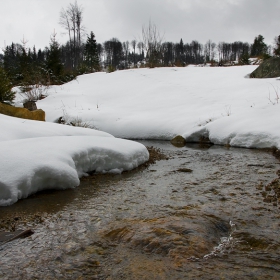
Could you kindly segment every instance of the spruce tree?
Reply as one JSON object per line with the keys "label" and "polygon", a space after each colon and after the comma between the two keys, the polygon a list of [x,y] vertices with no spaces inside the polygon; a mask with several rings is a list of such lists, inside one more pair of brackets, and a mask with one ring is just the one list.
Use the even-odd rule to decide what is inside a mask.
{"label": "spruce tree", "polygon": [[246,52],[242,54],[239,59],[239,63],[242,65],[250,65],[250,59],[249,61],[250,56],[249,56],[248,52]]}
{"label": "spruce tree", "polygon": [[251,56],[253,57],[266,56],[267,54],[268,47],[267,46],[264,42],[264,37],[261,35],[257,35],[259,36],[254,39],[254,42],[251,49]]}
{"label": "spruce tree", "polygon": [[56,40],[56,34],[54,33],[51,38],[48,56],[47,59],[47,68],[50,72],[52,79],[54,82],[58,82],[57,78],[58,78],[62,75],[63,71],[63,66],[61,60],[61,56],[59,43]]}
{"label": "spruce tree", "polygon": [[280,34],[279,36],[275,38],[275,47],[273,51],[274,53],[274,55],[279,56],[280,56]]}
{"label": "spruce tree", "polygon": [[184,44],[182,39],[181,37],[180,42],[178,47],[179,47],[178,51],[179,49],[179,54],[180,64],[183,65],[184,65]]}
{"label": "spruce tree", "polygon": [[5,72],[3,68],[1,66],[0,68],[0,102],[4,103],[5,102],[12,102],[15,96],[15,92],[12,91],[12,85]]}
{"label": "spruce tree", "polygon": [[4,60],[3,65],[4,63],[4,69],[9,78],[14,85],[17,84],[18,80],[20,80],[22,77],[20,70],[20,65],[19,61],[18,48],[13,42],[11,45],[12,46],[7,46],[4,51]]}
{"label": "spruce tree", "polygon": [[90,36],[88,36],[85,46],[85,56],[86,64],[89,68],[90,72],[93,72],[99,69],[99,61],[97,49],[97,44],[96,42],[94,33],[91,30]]}

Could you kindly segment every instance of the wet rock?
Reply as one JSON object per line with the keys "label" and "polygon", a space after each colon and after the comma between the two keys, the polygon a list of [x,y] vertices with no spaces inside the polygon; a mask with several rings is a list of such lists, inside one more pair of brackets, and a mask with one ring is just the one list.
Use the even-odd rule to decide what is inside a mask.
{"label": "wet rock", "polygon": [[158,255],[165,256],[175,260],[180,263],[185,261],[187,257],[195,256],[196,257],[202,257],[206,254],[211,251],[213,247],[217,244],[222,236],[227,235],[230,229],[229,224],[221,220],[211,217],[205,218],[203,223],[199,225],[191,219],[186,219],[187,211],[183,217],[176,217],[172,216],[164,218],[157,218],[149,220],[130,220],[126,221],[125,225],[121,227],[116,227],[104,234],[104,236],[112,241],[128,245],[131,248],[139,249],[146,253],[153,253]]}
{"label": "wet rock", "polygon": [[67,254],[70,255],[70,254],[74,254],[81,250],[81,245],[73,241],[66,243],[62,246],[63,251]]}
{"label": "wet rock", "polygon": [[181,168],[176,171],[180,172],[189,173],[193,172],[193,170],[188,168]]}
{"label": "wet rock", "polygon": [[184,137],[183,139],[183,137],[179,135],[175,137],[171,140],[171,144],[175,146],[176,147],[183,147],[186,145],[186,141]]}

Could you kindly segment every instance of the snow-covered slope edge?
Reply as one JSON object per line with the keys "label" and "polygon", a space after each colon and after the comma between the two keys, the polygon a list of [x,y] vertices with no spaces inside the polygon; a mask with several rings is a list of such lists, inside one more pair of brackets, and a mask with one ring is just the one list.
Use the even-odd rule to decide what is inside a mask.
{"label": "snow-covered slope edge", "polygon": [[6,141],[2,142],[0,146],[0,156],[1,160],[0,173],[0,206],[5,206],[13,204],[19,199],[25,198],[31,194],[46,189],[65,189],[75,187],[79,185],[79,177],[90,171],[119,173],[125,170],[130,170],[134,168],[148,160],[149,156],[147,149],[142,145],[136,142],[109,137],[81,136],[60,136],[56,137],[45,137],[29,139]]}
{"label": "snow-covered slope edge", "polygon": [[131,170],[149,159],[149,154],[145,146],[136,142],[115,138],[110,134],[90,129],[70,127],[56,124],[31,121],[10,117],[4,116],[0,114],[0,125],[1,129],[0,140],[0,206],[5,206],[13,204],[18,200],[26,197],[41,190],[50,189],[60,189],[73,188],[79,185],[79,178],[90,171],[119,173],[125,170]]}
{"label": "snow-covered slope edge", "polygon": [[249,111],[224,117],[208,123],[203,126],[197,126],[187,131],[182,135],[186,140],[188,142],[199,142],[201,137],[209,138],[212,143],[219,145],[229,145],[234,147],[253,148],[271,148],[273,147],[280,148],[280,127],[277,120],[279,115],[279,106],[270,106],[270,109],[263,109],[247,110]]}

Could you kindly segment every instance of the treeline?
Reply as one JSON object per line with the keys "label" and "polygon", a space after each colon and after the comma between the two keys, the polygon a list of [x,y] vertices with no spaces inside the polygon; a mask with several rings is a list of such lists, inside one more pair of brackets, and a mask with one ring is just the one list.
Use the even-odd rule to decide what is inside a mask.
{"label": "treeline", "polygon": [[[27,84],[36,82],[58,84],[66,82],[81,74],[104,70],[111,71],[144,66],[184,66],[190,64],[199,64],[210,63],[214,65],[232,63],[249,64],[249,57],[257,57],[265,59],[272,55],[271,48],[264,43],[264,38],[260,35],[256,37],[253,44],[241,42],[235,42],[231,43],[221,42],[217,44],[210,40],[204,44],[194,41],[184,44],[182,38],[179,43],[167,42],[161,43],[157,50],[151,51],[145,47],[144,43],[134,40],[130,42],[121,42],[116,38],[106,41],[102,44],[96,42],[93,31],[87,37],[87,41],[79,44],[79,46],[73,46],[73,42],[69,41],[63,45],[59,45],[56,39],[56,34],[53,34],[49,46],[42,50],[36,50],[35,46],[31,49],[26,47],[26,43],[18,44],[13,43],[4,49],[4,54],[0,56],[0,64],[4,69],[14,85]],[[279,48],[280,42],[278,42],[278,47],[274,49],[274,54],[279,53]],[[148,64],[153,60],[153,65]]]}
{"label": "treeline", "polygon": [[38,82],[56,84],[60,84],[71,80],[76,76],[88,72],[100,71],[98,51],[95,38],[93,33],[91,33],[86,43],[83,43],[79,48],[79,55],[78,60],[75,52],[74,54],[68,41],[65,45],[59,45],[56,39],[56,34],[53,34],[49,46],[42,50],[36,50],[35,45],[32,49],[26,48],[26,44],[15,44],[13,43],[5,48],[4,54],[0,56],[0,66],[2,66],[8,75],[14,85],[28,84],[33,82]]}

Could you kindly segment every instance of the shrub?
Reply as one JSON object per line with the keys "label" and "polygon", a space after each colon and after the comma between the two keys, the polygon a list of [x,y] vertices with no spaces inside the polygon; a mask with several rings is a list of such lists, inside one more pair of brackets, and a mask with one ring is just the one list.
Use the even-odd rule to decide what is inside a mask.
{"label": "shrub", "polygon": [[239,64],[242,65],[250,65],[250,61],[249,59],[250,57],[248,53],[245,53],[241,55],[239,59]]}
{"label": "shrub", "polygon": [[0,67],[0,102],[5,103],[3,102],[8,102],[10,103],[14,100],[15,96],[15,92],[12,91],[12,85],[5,72],[3,68]]}
{"label": "shrub", "polygon": [[20,87],[21,93],[19,94],[25,98],[25,101],[37,101],[45,98],[46,96],[47,98],[49,86],[45,86],[41,84],[37,84],[33,85],[28,85]]}
{"label": "shrub", "polygon": [[108,67],[108,71],[107,69],[108,73],[112,73],[112,72],[116,71],[116,69],[113,65],[109,65]]}

